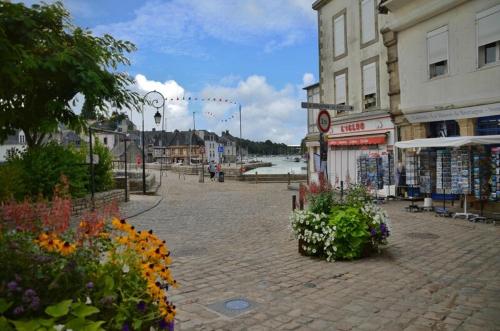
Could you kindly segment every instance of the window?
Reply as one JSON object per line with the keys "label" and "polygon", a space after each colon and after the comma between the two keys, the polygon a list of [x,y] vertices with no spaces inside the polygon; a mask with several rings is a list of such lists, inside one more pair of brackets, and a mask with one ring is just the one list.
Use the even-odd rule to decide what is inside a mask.
{"label": "window", "polygon": [[345,10],[335,16],[333,20],[334,40],[334,57],[337,58],[346,55],[346,29]]}
{"label": "window", "polygon": [[19,143],[21,144],[25,144],[26,140],[25,142],[25,135],[22,133],[20,133],[19,136]]}
{"label": "window", "polygon": [[376,40],[377,35],[376,32],[376,23],[375,0],[362,0],[360,8],[361,12],[361,45],[366,44],[371,41]]}
{"label": "window", "polygon": [[362,70],[363,78],[362,76],[363,82],[363,105],[364,109],[368,109],[373,108],[377,106],[377,62],[373,62],[363,65]]}
{"label": "window", "polygon": [[[335,92],[335,104],[345,105],[347,102],[347,74],[346,70],[342,70],[344,71],[340,73],[336,73],[334,81],[335,87],[334,86]],[[344,111],[338,110],[337,109],[337,114],[340,114]]]}
{"label": "window", "polygon": [[448,73],[448,26],[444,26],[432,31],[427,34],[428,61],[429,67],[429,74],[430,78],[432,78],[444,75]]}
{"label": "window", "polygon": [[500,5],[496,6],[477,14],[476,19],[478,53],[478,66],[481,67],[488,64],[498,62],[500,59]]}
{"label": "window", "polygon": [[108,138],[106,137],[103,138],[103,142],[106,146],[108,143]]}

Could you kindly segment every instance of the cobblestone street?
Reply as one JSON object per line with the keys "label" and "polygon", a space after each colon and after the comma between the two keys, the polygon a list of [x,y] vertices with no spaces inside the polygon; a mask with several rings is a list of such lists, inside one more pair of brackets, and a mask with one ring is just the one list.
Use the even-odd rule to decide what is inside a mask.
{"label": "cobblestone street", "polygon": [[[291,196],[298,192],[287,190],[287,184],[254,184],[229,181],[222,183],[206,181],[202,185],[194,175],[181,179],[170,172],[164,179],[162,193],[164,197],[156,208],[131,219],[131,223],[142,229],[152,229],[168,242],[174,263],[171,269],[181,288],[169,291],[178,309],[176,330],[468,330],[500,330],[500,227],[490,224],[477,224],[464,221],[434,217],[432,213],[407,213],[402,210],[409,202],[390,202],[385,205],[391,218],[392,232],[388,245],[381,255],[353,262],[340,262],[330,263],[301,256],[297,253],[297,243],[291,235],[288,218],[291,210]],[[252,303],[249,310],[238,316],[215,311],[217,304],[233,298],[244,298]],[[145,209],[159,201],[159,197],[134,197],[132,202],[124,207],[124,213],[130,215],[141,208]]]}

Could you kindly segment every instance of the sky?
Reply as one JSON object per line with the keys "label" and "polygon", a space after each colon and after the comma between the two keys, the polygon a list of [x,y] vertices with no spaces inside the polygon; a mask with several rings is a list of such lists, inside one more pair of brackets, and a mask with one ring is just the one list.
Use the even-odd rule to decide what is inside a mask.
{"label": "sky", "polygon": [[[160,91],[168,100],[165,105],[167,131],[193,128],[193,111],[196,129],[204,129],[218,133],[227,130],[234,135],[239,136],[238,103],[242,108],[242,138],[258,141],[270,140],[290,144],[299,144],[306,133],[306,110],[300,108],[300,102],[306,99],[303,87],[318,82],[317,14],[311,7],[313,0],[82,0],[67,0],[62,2],[70,12],[76,25],[89,29],[96,35],[109,34],[119,39],[130,40],[139,50],[129,55],[132,65],[124,69],[135,79],[135,89],[144,94],[152,90]],[[145,115],[146,129],[156,128],[153,118],[155,110],[146,106]],[[141,114],[128,112],[140,129]],[[24,1],[28,6],[38,1]]]}

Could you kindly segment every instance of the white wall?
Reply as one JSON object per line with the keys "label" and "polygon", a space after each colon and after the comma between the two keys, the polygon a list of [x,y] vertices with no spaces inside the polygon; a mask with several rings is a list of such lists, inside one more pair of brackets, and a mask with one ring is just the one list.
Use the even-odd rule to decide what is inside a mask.
{"label": "white wall", "polygon": [[[347,86],[348,101],[349,105],[353,106],[355,112],[360,112],[362,108],[362,81],[361,62],[378,55],[379,59],[378,63],[379,69],[379,81],[380,109],[389,109],[388,84],[388,76],[386,67],[387,55],[387,51],[382,41],[382,37],[379,32],[378,42],[361,49],[360,42],[360,4],[359,0],[333,0],[321,8],[319,12],[320,26],[320,31],[319,35],[321,47],[320,52],[320,82],[323,93],[321,101],[325,103],[334,103],[334,73],[343,69],[348,68]],[[333,16],[344,9],[347,9],[346,15],[347,47],[347,56],[336,61],[333,60]],[[385,24],[386,15],[378,15],[378,29]]]}
{"label": "white wall", "polygon": [[[476,30],[476,13],[494,6],[500,4],[499,0],[472,0],[402,31],[398,32],[398,49],[401,101],[400,109],[405,113],[412,113],[427,110],[432,110],[436,107],[449,107],[456,108],[494,102],[500,102],[500,65],[478,68],[477,63]],[[426,37],[427,32],[448,24],[448,75],[429,80]],[[414,15],[415,9],[408,6],[392,13],[398,17],[404,17],[408,15]],[[422,8],[429,1],[417,1]]]}
{"label": "white wall", "polygon": [[5,162],[7,159],[7,153],[9,150],[14,148],[20,150],[18,151],[23,151],[26,149],[26,145],[18,145],[20,144],[14,145],[10,145],[10,144],[8,145],[0,145],[0,162]]}

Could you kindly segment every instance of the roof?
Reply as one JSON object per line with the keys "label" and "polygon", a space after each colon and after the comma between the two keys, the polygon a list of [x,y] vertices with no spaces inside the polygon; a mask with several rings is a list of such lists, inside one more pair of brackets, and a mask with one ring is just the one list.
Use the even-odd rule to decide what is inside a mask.
{"label": "roof", "polygon": [[168,143],[169,146],[173,146],[196,145],[200,145],[204,146],[204,141],[200,137],[196,135],[194,131],[181,131],[175,130],[177,131],[174,131]]}
{"label": "roof", "polygon": [[317,10],[321,9],[321,8],[329,2],[331,1],[329,0],[316,0],[312,5],[312,9]]}
{"label": "roof", "polygon": [[157,147],[163,146],[167,146],[169,142],[172,138],[174,134],[173,132],[155,131],[145,131],[145,142],[146,146],[148,145],[159,146]]}
{"label": "roof", "polygon": [[319,82],[303,87],[303,90],[308,90],[319,86],[321,84]]}
{"label": "roof", "polygon": [[19,140],[20,130],[16,130],[14,135],[8,135],[6,139],[2,143],[0,140],[0,145],[24,145],[19,142]]}

